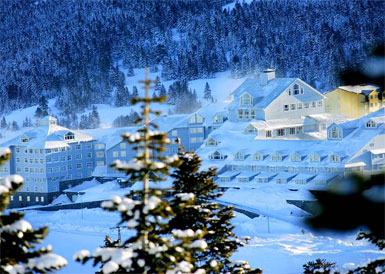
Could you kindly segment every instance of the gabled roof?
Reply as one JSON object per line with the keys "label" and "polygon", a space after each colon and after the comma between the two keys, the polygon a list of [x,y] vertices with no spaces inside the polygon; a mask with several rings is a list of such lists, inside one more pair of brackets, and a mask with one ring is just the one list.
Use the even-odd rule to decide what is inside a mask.
{"label": "gabled roof", "polygon": [[275,78],[268,81],[267,85],[261,85],[261,82],[259,78],[253,79],[248,79],[243,82],[240,86],[231,93],[234,97],[238,97],[242,95],[242,94],[246,92],[253,96],[254,98],[253,102],[255,107],[261,108],[265,108],[296,80],[296,78]]}
{"label": "gabled roof", "polygon": [[[77,131],[70,130],[56,124],[44,123],[40,123],[40,126],[39,126],[16,137],[1,145],[8,146],[14,145],[17,146],[24,146],[28,148],[45,149],[55,148],[60,147],[68,147],[70,143],[86,141],[90,141],[94,139],[90,136],[86,135]],[[64,135],[69,132],[73,132],[75,136],[75,139],[65,140]],[[21,142],[21,136],[25,135],[29,138],[29,142]],[[52,121],[57,120],[47,118],[42,121]]]}
{"label": "gabled roof", "polygon": [[375,85],[356,85],[352,86],[341,86],[337,88],[353,93],[359,94],[363,94],[368,93],[368,94],[372,92],[373,90],[377,90],[379,87]]}

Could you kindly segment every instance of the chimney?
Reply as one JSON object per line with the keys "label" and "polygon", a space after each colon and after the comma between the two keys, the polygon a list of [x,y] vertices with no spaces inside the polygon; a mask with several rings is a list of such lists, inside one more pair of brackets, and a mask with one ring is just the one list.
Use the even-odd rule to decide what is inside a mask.
{"label": "chimney", "polygon": [[262,86],[263,86],[267,85],[268,81],[274,79],[275,77],[275,70],[273,69],[268,69],[264,70],[261,74],[260,72],[260,81]]}

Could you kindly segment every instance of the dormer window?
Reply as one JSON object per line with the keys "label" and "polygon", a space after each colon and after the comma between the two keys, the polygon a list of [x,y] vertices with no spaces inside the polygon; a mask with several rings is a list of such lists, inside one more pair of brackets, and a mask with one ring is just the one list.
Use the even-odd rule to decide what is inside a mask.
{"label": "dormer window", "polygon": [[200,123],[198,124],[203,123],[203,118],[202,116],[198,114],[195,114],[191,116],[189,120],[189,123],[191,124]]}
{"label": "dormer window", "polygon": [[320,162],[320,156],[316,153],[312,153],[310,156],[310,162]]}
{"label": "dormer window", "polygon": [[292,153],[290,157],[291,161],[294,162],[300,162],[301,160],[301,156],[297,153]]}
{"label": "dormer window", "polygon": [[282,157],[278,152],[274,152],[276,153],[273,153],[271,157],[272,157],[272,161],[280,161],[278,162],[282,161]]}
{"label": "dormer window", "polygon": [[340,156],[334,153],[335,154],[331,154],[330,157],[330,162],[336,163],[340,162]]}
{"label": "dormer window", "polygon": [[253,125],[249,125],[249,127],[248,125],[244,131],[246,133],[250,133],[250,134],[252,133],[256,133],[257,131],[257,130]]}
{"label": "dormer window", "polygon": [[216,123],[223,123],[223,116],[219,115],[215,115],[213,119],[213,122]]}
{"label": "dormer window", "polygon": [[21,138],[21,142],[23,142],[24,143],[29,142],[29,138],[25,135],[22,135]]}
{"label": "dormer window", "polygon": [[253,160],[258,161],[263,161],[263,155],[261,153],[257,152],[255,154],[254,152],[253,159]]}
{"label": "dormer window", "polygon": [[225,158],[226,157],[217,151],[213,152],[209,157],[209,159],[214,160],[224,160]]}
{"label": "dormer window", "polygon": [[236,154],[235,152],[234,159],[237,160],[244,160],[245,159],[245,155],[241,152],[237,152]]}
{"label": "dormer window", "polygon": [[293,89],[294,95],[298,95],[300,92],[300,90],[299,85],[295,84],[293,87]]}
{"label": "dormer window", "polygon": [[217,146],[218,144],[218,143],[214,138],[210,137],[206,142],[206,146],[212,146],[210,147],[214,146]]}
{"label": "dormer window", "polygon": [[240,97],[240,101],[241,105],[252,105],[252,96],[250,94],[246,93],[245,93]]}
{"label": "dormer window", "polygon": [[329,139],[340,139],[342,138],[342,134],[341,129],[336,126],[334,126],[330,129],[329,130],[328,135]]}
{"label": "dormer window", "polygon": [[71,140],[75,139],[75,137],[73,133],[72,132],[68,132],[70,133],[65,134],[64,139],[67,140]]}
{"label": "dormer window", "polygon": [[366,128],[376,128],[376,123],[374,121],[370,120],[366,123]]}

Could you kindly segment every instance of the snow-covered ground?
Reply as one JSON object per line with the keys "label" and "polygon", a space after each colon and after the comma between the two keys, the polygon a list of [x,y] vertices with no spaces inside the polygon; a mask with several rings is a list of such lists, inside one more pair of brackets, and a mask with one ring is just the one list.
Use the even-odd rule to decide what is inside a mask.
{"label": "snow-covered ground", "polygon": [[[228,190],[219,200],[239,205],[241,200],[244,208],[263,214],[260,218],[251,219],[238,212],[233,220],[235,227],[234,232],[240,236],[248,236],[252,238],[247,246],[239,249],[237,253],[233,255],[233,259],[246,260],[254,267],[261,267],[268,274],[302,273],[302,265],[311,260],[322,258],[332,262],[337,262],[338,266],[347,268],[385,255],[384,251],[380,251],[373,245],[365,241],[355,241],[357,231],[346,233],[336,233],[328,231],[312,231],[304,224],[304,212],[294,206],[286,204],[284,199],[294,199],[304,197],[309,194],[298,192],[292,192],[263,186],[259,189],[235,190]],[[51,229],[45,244],[53,244],[54,252],[65,257],[70,264],[59,273],[92,273],[97,269],[88,264],[83,266],[73,261],[72,257],[78,250],[83,249],[93,250],[103,244],[104,236],[109,235],[112,239],[117,239],[117,231],[115,227],[120,219],[119,215],[98,208],[94,209],[70,210],[62,210],[54,212],[26,211],[26,218],[35,227],[46,225]],[[113,194],[122,196],[130,190],[126,188],[120,188],[116,181],[100,184],[95,181],[89,181],[68,190],[71,191],[84,191],[82,198],[78,198],[76,202],[109,199]],[[126,229],[122,229],[122,237],[126,239],[130,232]],[[59,197],[60,202],[67,202],[63,197]]]}
{"label": "snow-covered ground", "polygon": [[[248,260],[253,267],[262,267],[265,274],[295,274],[302,273],[302,265],[311,260],[318,258],[324,258],[333,262],[337,262],[340,267],[366,262],[369,258],[373,259],[385,255],[385,252],[380,252],[371,244],[365,241],[355,241],[356,232],[344,234],[320,233],[311,232],[300,223],[295,225],[272,218],[263,217],[251,219],[238,212],[233,220],[236,235],[248,235],[253,238],[248,245],[242,248],[234,255],[233,259]],[[117,239],[117,231],[115,227],[119,220],[119,215],[99,209],[67,210],[62,210],[55,212],[28,211],[25,218],[36,228],[47,224],[51,230],[43,244],[52,244],[54,252],[65,257],[70,264],[58,273],[93,273],[98,269],[89,264],[82,265],[73,261],[72,256],[81,249],[93,250],[102,245],[105,235],[109,235],[113,239]],[[123,240],[130,234],[127,230],[123,228],[122,233]]]}

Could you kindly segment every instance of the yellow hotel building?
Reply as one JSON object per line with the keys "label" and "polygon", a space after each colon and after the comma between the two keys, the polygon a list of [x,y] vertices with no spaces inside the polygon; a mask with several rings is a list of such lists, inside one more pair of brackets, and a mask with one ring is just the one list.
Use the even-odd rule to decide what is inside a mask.
{"label": "yellow hotel building", "polygon": [[385,98],[384,91],[381,91],[377,86],[369,85],[358,85],[356,86],[341,86],[325,94],[326,97],[325,102],[325,110],[327,113],[338,114],[343,115],[350,118],[358,118],[375,111],[381,108],[385,107]]}

